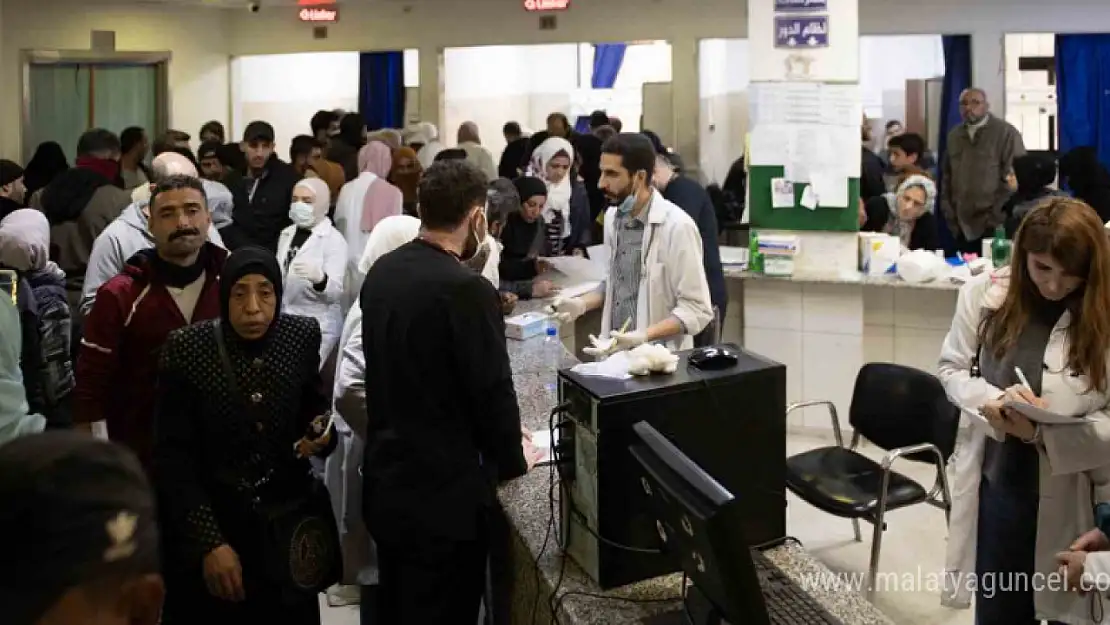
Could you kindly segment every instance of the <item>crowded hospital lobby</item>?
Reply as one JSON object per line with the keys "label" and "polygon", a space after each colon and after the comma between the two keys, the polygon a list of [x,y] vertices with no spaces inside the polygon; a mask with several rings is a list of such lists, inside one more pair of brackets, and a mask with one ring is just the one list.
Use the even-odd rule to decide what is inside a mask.
{"label": "crowded hospital lobby", "polygon": [[0,0],[0,382],[0,625],[1110,625],[1110,33],[1108,0]]}

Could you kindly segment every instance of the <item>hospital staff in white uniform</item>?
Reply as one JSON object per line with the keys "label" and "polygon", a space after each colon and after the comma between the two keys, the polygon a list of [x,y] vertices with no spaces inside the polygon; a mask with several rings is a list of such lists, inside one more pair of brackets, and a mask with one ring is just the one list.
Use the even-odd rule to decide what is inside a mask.
{"label": "hospital staff in white uniform", "polygon": [[337,344],[344,319],[342,305],[347,257],[347,242],[326,215],[330,206],[330,191],[321,179],[312,178],[299,181],[294,188],[289,214],[292,224],[282,231],[278,239],[277,256],[284,280],[283,312],[316,318],[320,324],[322,336],[320,357],[322,367]]}
{"label": "hospital staff in white uniform", "polygon": [[625,133],[611,138],[603,147],[600,164],[601,174],[599,185],[612,206],[607,210],[604,221],[604,243],[610,255],[605,279],[597,290],[575,298],[557,298],[551,306],[560,323],[570,323],[590,310],[602,307],[601,338],[583,351],[599,359],[618,351],[629,350],[647,342],[662,342],[674,350],[693,348],[693,337],[711,322],[713,315],[703,263],[701,238],[696,225],[685,211],[665,199],[651,184],[656,155],[650,141],[644,135]]}

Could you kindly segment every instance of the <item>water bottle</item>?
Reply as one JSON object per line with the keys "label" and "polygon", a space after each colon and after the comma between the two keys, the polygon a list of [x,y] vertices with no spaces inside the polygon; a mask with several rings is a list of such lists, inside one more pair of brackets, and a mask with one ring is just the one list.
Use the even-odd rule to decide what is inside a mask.
{"label": "water bottle", "polygon": [[558,332],[558,326],[554,323],[550,323],[546,329],[543,349],[545,371],[548,381],[545,387],[547,391],[554,399],[557,392],[557,388],[558,370],[561,365],[563,357],[563,347]]}
{"label": "water bottle", "polygon": [[1012,242],[1006,238],[1006,233],[1004,227],[1000,225],[995,230],[993,240],[990,247],[993,266],[998,268],[1009,264],[1012,248]]}

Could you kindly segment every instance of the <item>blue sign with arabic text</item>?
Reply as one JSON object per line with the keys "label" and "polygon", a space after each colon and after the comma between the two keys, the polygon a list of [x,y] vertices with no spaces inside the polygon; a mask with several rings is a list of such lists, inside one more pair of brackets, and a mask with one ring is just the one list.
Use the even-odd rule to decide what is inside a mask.
{"label": "blue sign with arabic text", "polygon": [[777,12],[798,12],[821,11],[827,10],[828,6],[828,0],[775,0],[774,10]]}
{"label": "blue sign with arabic text", "polygon": [[827,15],[806,17],[775,17],[775,47],[791,49],[818,48],[826,48],[829,44],[828,32],[829,20]]}

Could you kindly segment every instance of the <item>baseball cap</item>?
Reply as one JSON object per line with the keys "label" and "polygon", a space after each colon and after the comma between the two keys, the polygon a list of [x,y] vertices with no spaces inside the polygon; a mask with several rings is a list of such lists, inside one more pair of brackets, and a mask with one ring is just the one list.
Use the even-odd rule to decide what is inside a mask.
{"label": "baseball cap", "polygon": [[53,431],[14,439],[0,446],[0,533],[10,538],[0,559],[0,605],[4,605],[5,622],[20,625],[35,623],[67,590],[93,581],[129,578],[160,571],[154,497],[146,477],[136,457],[127,449],[80,432]]}
{"label": "baseball cap", "polygon": [[4,186],[12,183],[24,175],[24,169],[19,165],[12,161],[4,159],[0,159],[0,186]]}
{"label": "baseball cap", "polygon": [[248,124],[244,132],[243,140],[248,143],[256,141],[274,142],[275,133],[272,125],[264,121],[253,121]]}

